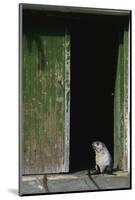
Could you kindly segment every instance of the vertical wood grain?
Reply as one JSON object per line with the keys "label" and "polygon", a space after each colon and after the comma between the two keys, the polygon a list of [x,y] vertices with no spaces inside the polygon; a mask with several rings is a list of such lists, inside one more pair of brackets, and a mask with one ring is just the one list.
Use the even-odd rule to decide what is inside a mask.
{"label": "vertical wood grain", "polygon": [[70,38],[69,27],[67,27],[65,33],[65,147],[64,151],[65,149],[64,158],[64,167],[66,172],[69,172],[69,165],[70,149]]}
{"label": "vertical wood grain", "polygon": [[42,25],[46,28],[42,28],[40,31],[40,27],[33,32],[33,29],[28,31],[24,31],[23,42],[23,84],[22,82],[23,88],[23,131],[23,169],[24,174],[58,173],[67,171],[65,163],[65,126],[67,130],[65,118],[65,109],[68,109],[69,103],[66,107],[66,101],[65,90],[67,93],[67,87],[69,90],[69,81],[66,74],[68,69],[65,70],[66,61],[67,57],[65,56],[66,50],[65,50],[67,42],[65,31],[65,25],[59,23],[55,21],[51,21],[51,22]]}
{"label": "vertical wood grain", "polygon": [[129,67],[128,63],[129,57],[128,51],[129,53],[129,43],[128,36],[129,32],[128,28],[128,24],[125,24],[122,29],[122,33],[120,36],[119,44],[118,59],[116,77],[115,87],[114,108],[114,167],[117,168],[117,167],[121,170],[127,171],[128,169],[128,154],[129,148],[127,140],[128,140],[129,136],[128,130],[129,128],[129,106],[128,102],[129,96],[129,82],[128,84],[129,78]]}

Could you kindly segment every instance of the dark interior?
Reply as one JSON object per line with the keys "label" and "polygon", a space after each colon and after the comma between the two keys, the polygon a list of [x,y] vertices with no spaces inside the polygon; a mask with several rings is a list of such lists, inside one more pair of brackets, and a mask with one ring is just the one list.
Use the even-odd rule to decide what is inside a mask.
{"label": "dark interior", "polygon": [[95,165],[94,157],[94,153],[91,147],[91,143],[96,140],[104,142],[113,156],[113,122],[114,92],[116,71],[118,52],[118,40],[120,29],[117,19],[106,17],[97,16],[87,19],[80,19],[72,20],[71,29],[71,117],[70,124],[71,122],[70,133],[70,171],[76,171],[85,169],[89,169]]}

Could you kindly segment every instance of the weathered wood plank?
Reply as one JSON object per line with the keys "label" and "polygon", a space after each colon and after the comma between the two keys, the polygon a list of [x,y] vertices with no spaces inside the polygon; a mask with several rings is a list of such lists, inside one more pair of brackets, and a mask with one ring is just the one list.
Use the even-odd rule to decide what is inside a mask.
{"label": "weathered wood plank", "polygon": [[129,105],[130,99],[130,78],[129,80],[130,72],[130,54],[129,33],[130,29],[129,24],[126,24],[126,26],[124,32],[124,138],[123,155],[123,166],[124,170],[129,171],[130,162],[129,158],[130,160],[130,128],[129,130],[130,124],[130,103]]}
{"label": "weathered wood plank", "polygon": [[68,28],[70,27],[67,27],[65,33],[65,148],[64,159],[65,171],[68,172],[69,172],[69,165],[70,149],[70,33]]}
{"label": "weathered wood plank", "polygon": [[128,22],[122,26],[121,33],[119,39],[119,44],[118,59],[116,77],[115,87],[114,108],[114,167],[117,168],[117,167],[122,170],[127,171],[129,163],[128,162],[128,152],[129,150],[128,141],[130,137],[129,134],[129,102],[129,73],[129,53],[128,55],[129,47],[129,41],[128,37],[129,31],[128,26]]}
{"label": "weathered wood plank", "polygon": [[65,52],[65,45],[67,41],[65,38],[65,25],[52,20],[48,22],[50,23],[45,22],[44,27],[39,26],[33,29],[33,27],[24,28],[23,41],[23,83],[22,81],[23,89],[23,132],[23,173],[26,174],[51,173],[65,172],[67,164],[64,159],[65,153],[65,105],[65,85],[69,90],[69,81],[67,78],[70,74],[66,75],[65,66],[66,61]]}
{"label": "weathered wood plank", "polygon": [[33,194],[38,193],[36,194],[45,193],[49,193],[66,192],[70,192],[89,191],[105,190],[120,189],[129,189],[130,187],[130,178],[128,174],[118,174],[120,173],[119,171],[117,175],[92,175],[93,180],[94,180],[99,187],[98,189],[95,185],[85,172],[81,172],[77,174],[75,173],[71,174],[59,175],[46,175],[46,181],[45,185],[43,182],[44,178],[45,177],[41,175],[39,176],[22,176],[21,183],[21,194],[25,195],[26,194]]}

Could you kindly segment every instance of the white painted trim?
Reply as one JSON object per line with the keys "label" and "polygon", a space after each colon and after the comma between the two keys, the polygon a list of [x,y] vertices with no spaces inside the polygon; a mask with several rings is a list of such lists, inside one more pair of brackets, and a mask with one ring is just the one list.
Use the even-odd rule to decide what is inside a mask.
{"label": "white painted trim", "polygon": [[64,161],[64,172],[69,172],[69,163],[70,161],[69,162],[70,146],[70,48],[69,50],[70,46],[70,35],[68,31],[68,27],[66,27],[65,34],[65,144]]}

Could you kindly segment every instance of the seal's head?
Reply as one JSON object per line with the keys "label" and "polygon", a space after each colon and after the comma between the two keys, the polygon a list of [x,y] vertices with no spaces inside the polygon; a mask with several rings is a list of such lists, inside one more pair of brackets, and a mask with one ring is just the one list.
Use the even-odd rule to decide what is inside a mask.
{"label": "seal's head", "polygon": [[100,141],[94,141],[92,144],[92,146],[95,152],[99,153],[103,151],[105,148],[106,150],[106,147],[104,143]]}

